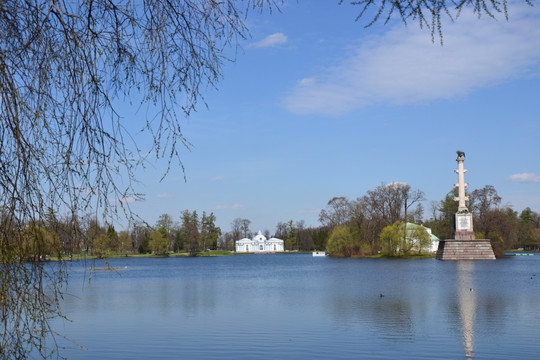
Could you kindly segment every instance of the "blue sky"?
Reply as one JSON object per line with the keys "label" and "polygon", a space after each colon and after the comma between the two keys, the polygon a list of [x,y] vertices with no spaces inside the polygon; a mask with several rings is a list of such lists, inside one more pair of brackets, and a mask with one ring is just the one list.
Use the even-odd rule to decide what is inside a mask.
{"label": "blue sky", "polygon": [[198,112],[184,122],[184,134],[194,147],[181,155],[185,169],[186,183],[181,169],[176,167],[160,182],[166,163],[157,163],[139,174],[138,189],[146,198],[130,204],[133,210],[152,225],[163,212],[178,220],[183,209],[213,212],[222,231],[229,231],[231,221],[238,217],[251,219],[253,231],[269,229],[272,234],[278,221],[304,220],[307,226],[318,226],[318,214],[333,196],[345,196],[354,200],[382,183],[405,182],[426,193],[425,217],[430,217],[430,202],[441,200],[456,181],[456,149],[465,151],[469,191],[493,184],[505,203],[520,211],[526,206],[540,213],[540,6],[511,5],[509,22],[501,16],[496,20],[484,16],[480,19],[465,11],[454,23],[444,24],[444,45],[431,41],[430,31],[410,22],[406,28],[398,21],[364,28],[367,20],[354,21],[360,8],[334,1],[285,1],[280,12],[260,14],[252,11],[247,21],[252,37],[242,42],[234,63],[226,63],[218,90],[209,89],[205,94],[208,109],[200,105]]}

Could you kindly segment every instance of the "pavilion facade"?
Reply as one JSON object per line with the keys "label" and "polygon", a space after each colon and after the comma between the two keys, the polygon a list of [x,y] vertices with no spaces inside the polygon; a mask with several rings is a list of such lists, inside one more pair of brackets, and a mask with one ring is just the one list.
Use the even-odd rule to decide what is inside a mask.
{"label": "pavilion facade", "polygon": [[280,252],[284,251],[284,241],[280,239],[273,237],[268,239],[259,231],[257,235],[250,239],[248,238],[244,238],[236,241],[235,246],[236,252],[242,253],[263,253]]}

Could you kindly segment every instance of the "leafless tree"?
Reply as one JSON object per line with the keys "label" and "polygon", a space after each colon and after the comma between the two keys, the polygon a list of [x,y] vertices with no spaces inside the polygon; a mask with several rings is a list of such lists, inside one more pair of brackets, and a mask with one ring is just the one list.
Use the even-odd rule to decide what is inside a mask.
{"label": "leafless tree", "polygon": [[313,239],[313,235],[314,229],[306,227],[304,219],[297,221],[295,226],[296,228],[298,242],[299,246],[299,250],[313,250],[315,246]]}
{"label": "leafless tree", "polygon": [[230,227],[231,225],[231,233],[233,240],[233,241],[240,240],[242,236],[242,218],[236,218],[231,222]]}
{"label": "leafless tree", "polygon": [[[42,345],[43,335],[49,333],[48,319],[58,311],[58,297],[64,277],[62,265],[49,272],[43,263],[24,263],[21,251],[27,224],[45,219],[48,209],[65,212],[69,218],[76,218],[89,210],[109,217],[124,209],[129,216],[129,200],[140,198],[134,186],[136,169],[145,164],[149,157],[166,160],[169,167],[175,163],[182,167],[180,149],[191,146],[182,133],[182,119],[194,110],[206,88],[215,86],[221,75],[222,63],[229,60],[225,51],[248,34],[244,22],[246,10],[270,5],[272,0],[223,1],[203,0],[139,1],[84,0],[80,1],[4,0],[0,2],[0,179],[0,205],[8,215],[0,235],[0,263],[10,265],[0,267],[0,346],[2,358],[24,358],[35,349],[45,358],[53,349]],[[141,112],[149,114],[140,130],[149,134],[152,140],[150,148],[139,148],[118,108],[121,102],[129,102]],[[44,281],[57,285],[50,299],[42,292]]]}
{"label": "leafless tree", "polygon": [[250,238],[252,235],[252,233],[250,229],[251,220],[247,219],[242,219],[241,222],[241,228],[242,236],[245,238]]}
{"label": "leafless tree", "polygon": [[221,235],[218,240],[218,243],[221,250],[230,250],[228,251],[234,250],[235,246],[235,241],[239,239],[235,238],[232,232],[226,232]]}
{"label": "leafless tree", "polygon": [[417,204],[424,199],[424,193],[420,190],[412,190],[409,184],[397,182],[393,182],[388,184],[383,184],[372,190],[367,191],[367,195],[358,200],[363,204],[363,208],[367,211],[369,219],[376,215],[382,218],[388,225],[398,221],[407,221],[408,216],[408,212],[412,205]]}
{"label": "leafless tree", "polygon": [[350,201],[345,197],[334,197],[328,201],[326,208],[322,210],[319,215],[319,220],[323,226],[326,226],[332,229],[336,226],[343,225],[347,223],[350,220],[352,212],[352,205]]}
{"label": "leafless tree", "polygon": [[285,222],[281,222],[281,221],[277,223],[274,236],[280,239],[284,239],[287,238],[288,234],[288,224]]}
{"label": "leafless tree", "polygon": [[250,238],[252,234],[250,228],[251,221],[248,219],[239,218],[235,218],[231,224],[231,232],[234,237],[235,241],[240,239],[241,237],[246,238]]}
{"label": "leafless tree", "polygon": [[469,204],[470,209],[478,218],[482,218],[488,211],[495,209],[500,205],[502,198],[498,194],[493,185],[487,185],[482,188],[474,190],[470,195],[470,199]]}
{"label": "leafless tree", "polygon": [[[383,184],[372,190],[368,190],[364,196],[358,199],[355,206],[356,218],[360,221],[366,220],[364,228],[365,238],[370,244],[372,251],[376,251],[378,247],[379,235],[383,228],[398,221],[406,222],[406,220],[409,216],[408,212],[412,205],[420,203],[424,198],[423,192],[419,190],[412,190],[409,184],[397,182],[393,182],[388,184]],[[423,211],[420,206],[419,211]]]}
{"label": "leafless tree", "polygon": [[[350,3],[361,8],[356,20],[370,15],[366,27],[372,26],[376,22],[380,21],[387,23],[394,18],[398,18],[405,24],[412,22],[417,22],[421,28],[426,28],[430,29],[433,41],[437,36],[443,43],[443,22],[446,17],[453,21],[467,8],[472,10],[479,17],[483,15],[494,17],[498,14],[502,14],[507,20],[509,17],[508,4],[508,0],[396,0],[382,0],[378,1],[370,0],[357,0]],[[523,2],[532,6],[532,0],[523,0]],[[343,4],[343,0],[338,1]]]}

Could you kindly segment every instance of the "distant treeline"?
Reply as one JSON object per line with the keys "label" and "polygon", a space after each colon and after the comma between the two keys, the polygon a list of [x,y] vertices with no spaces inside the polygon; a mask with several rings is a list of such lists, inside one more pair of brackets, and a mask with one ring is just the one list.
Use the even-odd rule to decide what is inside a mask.
{"label": "distant treeline", "polygon": [[[319,215],[320,227],[307,227],[303,220],[295,222],[291,220],[278,223],[273,233],[268,230],[263,231],[267,238],[273,236],[285,240],[285,249],[294,251],[325,250],[336,256],[360,256],[378,254],[396,255],[396,245],[388,242],[395,242],[391,235],[402,224],[409,222],[431,228],[433,234],[442,239],[452,238],[454,233],[454,216],[457,210],[454,190],[450,191],[441,201],[433,201],[427,221],[423,205],[424,195],[421,190],[414,190],[406,183],[390,183],[381,185],[354,200],[343,197],[331,198]],[[207,250],[234,250],[235,241],[245,237],[251,237],[255,234],[250,228],[251,220],[238,218],[233,221],[229,232],[223,232],[216,224],[216,216],[212,213],[183,210],[177,221],[170,214],[162,214],[154,225],[146,224],[141,221],[133,224],[128,231],[116,231],[113,225],[106,224],[102,225],[93,216],[59,218],[52,213],[44,219],[25,225],[24,237],[18,237],[20,244],[4,241],[3,245],[11,248],[17,258],[36,259],[52,256],[68,256],[81,253],[101,257],[113,254],[126,254],[143,253],[166,254],[173,252],[194,253]],[[540,215],[528,208],[518,212],[512,209],[510,205],[501,205],[501,198],[492,185],[468,193],[470,199],[468,206],[473,215],[476,238],[489,238],[497,255],[508,249],[538,250],[540,246]],[[11,220],[9,214],[1,212],[3,230],[19,223]],[[400,246],[400,255],[422,250]]]}

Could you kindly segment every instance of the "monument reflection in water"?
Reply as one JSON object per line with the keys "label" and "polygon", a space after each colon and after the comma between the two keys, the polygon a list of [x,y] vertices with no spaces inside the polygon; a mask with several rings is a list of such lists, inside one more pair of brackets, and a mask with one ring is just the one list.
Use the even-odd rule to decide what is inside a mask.
{"label": "monument reflection in water", "polygon": [[461,325],[465,355],[466,360],[474,358],[474,330],[476,306],[476,297],[474,289],[474,285],[472,277],[472,273],[474,269],[474,262],[470,261],[460,261],[458,264],[458,282],[457,287],[459,312],[461,320]]}

